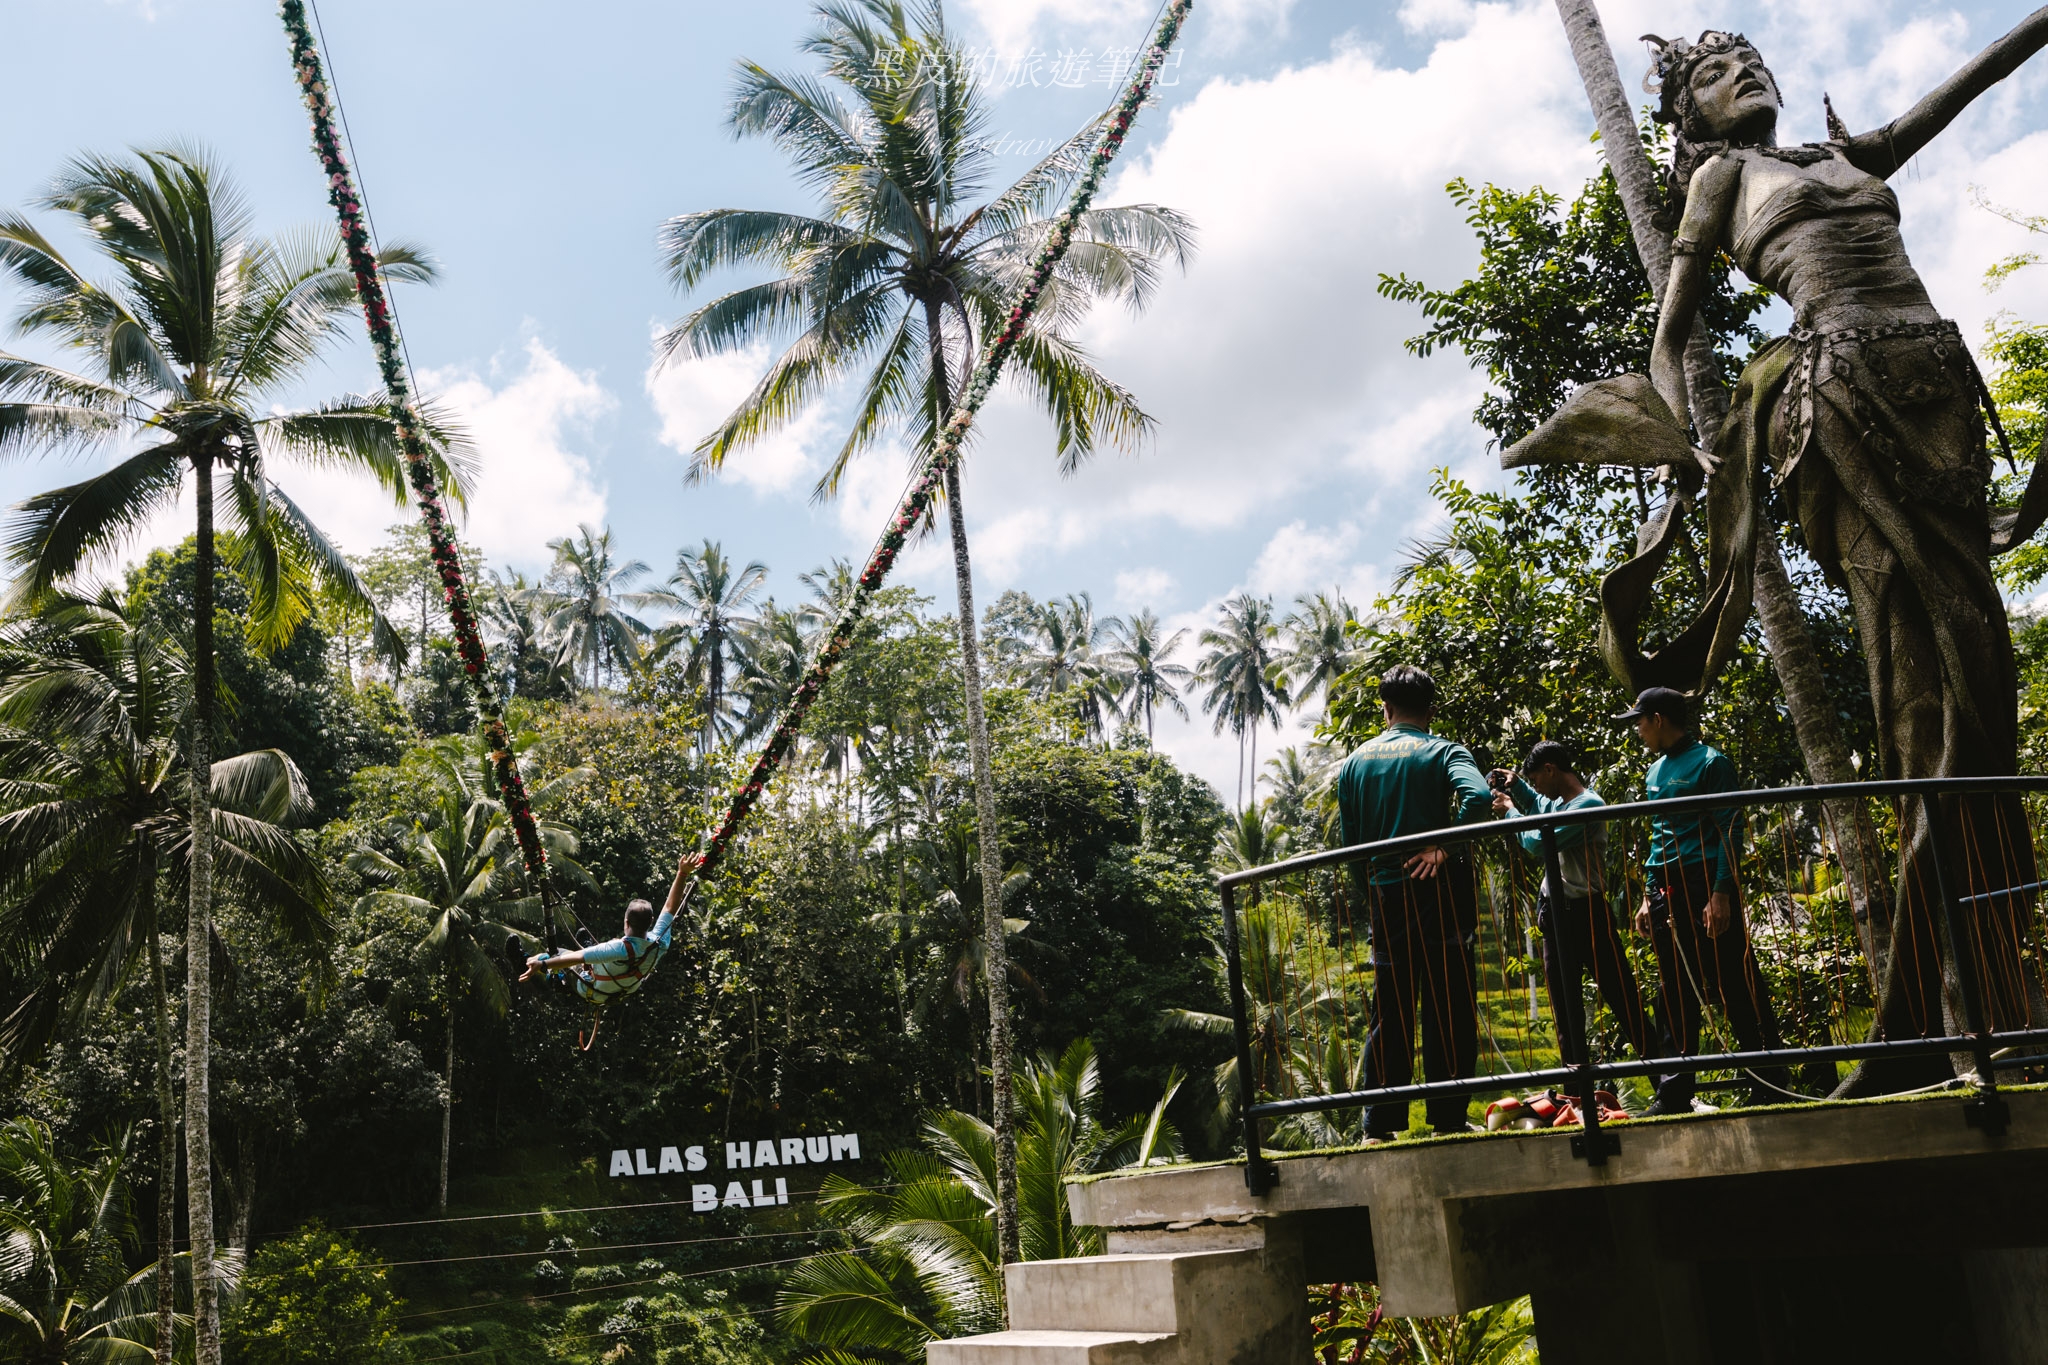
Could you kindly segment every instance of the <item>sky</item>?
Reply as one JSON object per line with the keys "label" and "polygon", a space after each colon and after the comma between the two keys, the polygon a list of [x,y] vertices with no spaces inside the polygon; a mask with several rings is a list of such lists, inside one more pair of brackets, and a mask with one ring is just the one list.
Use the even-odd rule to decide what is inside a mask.
{"label": "sky", "polygon": [[[1415,308],[1377,296],[1383,273],[1452,286],[1476,265],[1476,246],[1444,188],[1454,178],[1572,194],[1597,166],[1589,111],[1551,1],[1198,0],[1177,55],[1097,202],[1168,204],[1195,220],[1199,249],[1142,314],[1100,309],[1078,333],[1089,354],[1157,419],[1155,436],[1137,453],[1104,452],[1063,478],[1047,421],[1001,390],[984,411],[963,491],[981,604],[1013,586],[1043,597],[1088,590],[1100,612],[1153,610],[1194,637],[1238,591],[1276,599],[1333,588],[1367,608],[1435,517],[1428,491],[1433,469],[1498,485],[1497,457],[1469,416],[1485,384],[1456,353],[1417,360],[1400,343],[1422,327]],[[698,302],[759,276],[714,280],[687,299],[670,287],[654,251],[667,217],[716,207],[815,208],[771,145],[734,139],[723,122],[738,59],[801,73],[806,2],[327,0],[318,10],[366,198],[381,239],[423,245],[441,262],[440,284],[399,289],[397,311],[422,383],[459,412],[480,445],[483,475],[463,532],[497,566],[544,569],[547,540],[589,522],[665,576],[679,551],[715,539],[736,559],[764,561],[779,598],[800,597],[799,573],[870,548],[907,476],[907,454],[891,444],[863,456],[838,501],[815,504],[810,486],[843,436],[848,395],[835,394],[707,483],[685,483],[688,452],[766,368],[767,348],[658,367],[652,337]],[[0,53],[0,206],[57,227],[35,199],[70,155],[199,143],[233,173],[266,232],[332,222],[274,6],[264,0],[0,0],[10,41]],[[1647,65],[1637,33],[1740,29],[1757,44],[1783,87],[1782,142],[1823,138],[1822,91],[1856,131],[1884,124],[2029,11],[2024,0],[1955,5],[1884,0],[1608,0],[1602,15],[1631,90]],[[2048,213],[2048,55],[1988,94],[1896,178],[1908,247],[1937,304],[1974,339],[2000,311],[2048,318],[2048,269],[2023,272],[1993,295],[1981,283],[1985,267],[2029,246],[2025,233],[1975,202]],[[1104,73],[1145,39],[1155,0],[952,0],[947,20],[980,60],[1007,180],[1113,99]],[[286,468],[278,479],[347,550],[365,551],[402,515],[365,482]],[[1162,717],[1158,743],[1231,797],[1240,750],[1196,709],[1191,720]],[[351,338],[286,403],[375,387],[368,343]],[[933,541],[906,555],[897,577],[952,607],[950,557]],[[33,460],[0,466],[0,503],[10,504],[79,473]],[[140,537],[133,554],[185,535],[190,502]],[[0,347],[55,358],[11,334]]]}

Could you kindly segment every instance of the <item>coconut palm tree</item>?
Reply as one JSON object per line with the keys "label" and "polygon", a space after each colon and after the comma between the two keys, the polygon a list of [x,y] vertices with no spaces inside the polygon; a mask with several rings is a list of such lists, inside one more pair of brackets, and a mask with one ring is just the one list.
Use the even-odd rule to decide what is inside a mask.
{"label": "coconut palm tree", "polygon": [[[747,398],[696,447],[691,474],[703,477],[816,401],[828,383],[863,370],[850,433],[816,486],[819,497],[834,495],[852,458],[892,429],[907,428],[912,451],[930,451],[982,340],[1000,329],[1046,233],[1048,216],[1079,174],[1099,124],[1092,121],[1008,187],[984,199],[995,156],[985,136],[992,115],[968,55],[948,32],[938,0],[914,10],[897,0],[842,0],[816,8],[819,23],[804,48],[823,61],[823,77],[778,75],[752,62],[742,62],[728,121],[735,133],[769,137],[794,163],[799,177],[825,200],[822,215],[723,208],[678,216],[662,226],[660,242],[673,282],[686,291],[730,266],[766,266],[779,276],[714,298],[677,323],[661,340],[663,361],[728,352],[775,334],[796,334]],[[1192,244],[1189,223],[1172,209],[1139,205],[1091,210],[1076,222],[1074,240],[1017,346],[1010,374],[1054,421],[1058,466],[1070,472],[1103,440],[1133,445],[1151,425],[1133,396],[1094,367],[1070,334],[1099,298],[1144,306],[1165,264],[1184,264]],[[944,492],[953,549],[969,744],[989,911],[994,916],[1002,874],[960,473],[957,463],[946,472]],[[998,1094],[1007,1098],[1010,1043],[999,928],[991,927],[991,1035]],[[1000,1104],[996,1124],[1002,1187],[1012,1191],[1015,1143]],[[1015,1251],[1013,1192],[1004,1193],[1001,1241],[1006,1257]]]}
{"label": "coconut palm tree", "polygon": [[1355,611],[1340,593],[1317,593],[1298,596],[1295,610],[1282,625],[1286,649],[1281,658],[1290,682],[1295,706],[1304,705],[1318,690],[1327,694],[1328,687],[1351,666],[1357,653],[1345,629],[1356,620]]}
{"label": "coconut palm tree", "polygon": [[[154,1295],[155,1269],[131,1279],[126,1272],[124,1250],[134,1231],[129,1215],[122,1145],[102,1147],[84,1164],[69,1163],[57,1153],[50,1128],[33,1118],[15,1118],[0,1126],[0,1358],[58,1365],[97,1365],[101,1362],[151,1357],[149,1305]],[[165,1339],[158,1356],[167,1359],[171,1340]]]}
{"label": "coconut palm tree", "polygon": [[679,551],[674,572],[661,589],[633,595],[633,604],[673,611],[681,620],[663,631],[661,649],[687,644],[686,678],[706,689],[706,711],[699,742],[707,750],[719,727],[732,729],[727,683],[730,674],[745,668],[745,653],[755,619],[748,612],[767,576],[767,567],[756,560],[736,569],[719,544],[707,538],[699,551]]}
{"label": "coconut palm tree", "polygon": [[[410,497],[393,411],[381,397],[347,396],[305,411],[281,407],[356,307],[355,285],[340,244],[330,233],[255,237],[249,210],[226,176],[200,152],[136,152],[128,161],[84,155],[65,168],[40,203],[76,226],[113,269],[108,280],[90,281],[29,219],[0,212],[0,268],[22,291],[15,327],[53,339],[78,356],[82,372],[0,353],[0,455],[116,450],[110,468],[21,504],[6,549],[27,595],[45,595],[93,556],[112,551],[152,516],[174,507],[189,468],[194,483],[198,552],[194,602],[190,900],[186,1015],[188,1216],[198,1289],[197,1351],[202,1365],[219,1361],[218,1314],[214,1293],[209,1093],[213,837],[210,741],[217,711],[213,640],[217,510],[225,512],[230,533],[223,541],[250,586],[253,607],[244,625],[259,651],[282,644],[312,609],[318,583],[329,583],[368,606],[368,597],[343,555],[267,476],[272,459],[361,469],[402,503]],[[437,482],[462,501],[469,484],[468,449],[431,415],[427,424]],[[428,280],[432,267],[416,249],[387,245],[380,260],[392,279]],[[402,656],[403,645],[379,613],[374,636],[385,653]]]}
{"label": "coconut palm tree", "polygon": [[1179,692],[1194,676],[1187,667],[1171,662],[1188,633],[1179,629],[1167,638],[1155,613],[1147,608],[1127,620],[1111,618],[1103,624],[1109,645],[1104,664],[1118,692],[1122,716],[1128,720],[1143,719],[1148,743],[1153,740],[1155,711],[1164,708],[1186,719],[1189,714]]}
{"label": "coconut palm tree", "polygon": [[[0,954],[34,966],[31,984],[0,1025],[0,1058],[9,1072],[36,1059],[87,1011],[111,998],[146,960],[153,990],[160,1142],[157,1180],[161,1358],[169,1359],[178,1113],[172,1077],[172,1025],[155,900],[162,877],[183,881],[190,873],[189,772],[181,764],[178,738],[190,704],[189,663],[175,642],[150,625],[134,623],[112,591],[90,596],[55,595],[0,634]],[[263,749],[212,764],[212,817],[218,875],[278,917],[290,937],[304,945],[325,937],[328,894],[320,865],[277,822],[312,810],[304,779],[283,752]]]}
{"label": "coconut palm tree", "polygon": [[799,575],[799,579],[811,593],[812,601],[800,610],[811,613],[821,624],[833,622],[842,614],[856,587],[858,568],[845,557],[835,557],[828,564]]}
{"label": "coconut palm tree", "polygon": [[1270,600],[1243,593],[1226,602],[1216,627],[1204,630],[1198,640],[1208,651],[1197,666],[1196,679],[1208,687],[1202,710],[1214,716],[1214,733],[1230,730],[1239,738],[1240,754],[1237,800],[1243,807],[1244,741],[1249,735],[1252,767],[1256,774],[1256,735],[1260,723],[1279,725],[1280,707],[1289,703],[1285,680],[1276,648],[1279,634]]}
{"label": "coconut palm tree", "polygon": [[506,693],[545,699],[563,695],[565,651],[547,624],[561,604],[559,596],[541,585],[529,583],[524,574],[515,571],[508,582],[493,569],[486,590],[476,596],[480,622],[496,637],[505,674]]}
{"label": "coconut palm tree", "polygon": [[[991,954],[987,924],[996,919],[981,902],[986,886],[980,876],[976,832],[958,821],[918,838],[913,849],[918,909],[908,912],[883,912],[870,917],[873,923],[889,929],[909,961],[923,961],[927,968],[913,1006],[912,1022],[924,1019],[935,1004],[952,997],[969,1021],[972,1056],[973,1103],[977,1113],[981,1106],[981,1062],[978,1032],[972,1025],[977,982],[985,995]],[[1008,868],[1001,887],[1004,976],[1007,984],[1013,982],[1044,998],[1030,972],[1011,955],[1032,921],[1006,912],[1026,908],[1022,900],[1030,873],[1020,865]]]}
{"label": "coconut palm tree", "polygon": [[[349,855],[349,866],[375,888],[356,901],[358,912],[394,909],[425,920],[429,926],[416,947],[435,961],[443,977],[446,1016],[442,1131],[437,1208],[446,1209],[452,1118],[456,1017],[460,1001],[470,998],[502,1017],[509,1003],[501,956],[512,930],[505,921],[518,913],[530,914],[538,900],[524,891],[524,870],[504,807],[492,789],[495,768],[469,736],[446,736],[431,747],[435,805],[385,832],[397,856],[367,844]],[[569,828],[542,818],[537,825],[555,875],[597,890],[587,872],[574,859],[578,842]],[[584,767],[530,789],[537,814],[568,788],[594,775]]]}
{"label": "coconut palm tree", "polygon": [[[955,1110],[933,1113],[924,1124],[924,1147],[885,1155],[888,1184],[874,1190],[831,1175],[820,1188],[819,1211],[853,1238],[857,1248],[814,1255],[797,1266],[777,1298],[784,1326],[825,1349],[806,1358],[803,1365],[843,1365],[854,1360],[896,1365],[923,1361],[928,1341],[998,1329],[1003,1321],[1001,1264],[992,1213],[998,1205],[994,1130],[975,1116]],[[1176,1077],[1150,1111],[1111,1125],[1102,1119],[1100,1078],[1092,1043],[1084,1036],[1058,1056],[1027,1057],[1017,1077],[1013,1104],[1019,1118],[1020,1260],[1048,1259],[1100,1253],[1101,1230],[1073,1225],[1065,1196],[1066,1181],[1089,1173],[1172,1162],[1181,1154],[1180,1134],[1164,1114],[1180,1087]]]}
{"label": "coconut palm tree", "polygon": [[1101,739],[1105,731],[1106,717],[1115,714],[1117,697],[1113,675],[1106,670],[1096,650],[1111,637],[1112,627],[1121,627],[1115,618],[1097,619],[1090,594],[1083,592],[1040,606],[1035,623],[1036,636],[1014,669],[1018,681],[1034,694],[1049,699],[1065,697],[1092,737]]}
{"label": "coconut palm tree", "polygon": [[588,524],[580,524],[576,537],[560,537],[547,543],[555,558],[550,574],[557,598],[546,619],[546,628],[558,643],[564,659],[588,665],[590,689],[601,687],[601,677],[612,669],[629,669],[641,656],[640,640],[650,633],[646,624],[622,609],[636,598],[626,590],[649,570],[644,561],[616,559],[610,528],[595,532]]}
{"label": "coconut palm tree", "polygon": [[769,729],[787,707],[810,662],[821,621],[819,613],[806,606],[785,612],[771,598],[764,602],[748,630],[746,647],[738,654],[742,666],[735,687],[745,708],[738,737],[749,741]]}
{"label": "coconut palm tree", "polygon": [[[1337,960],[1295,895],[1271,893],[1243,908],[1240,944],[1255,1089],[1277,1093],[1328,1093],[1313,1082],[1322,1072],[1316,1041],[1357,1024],[1346,1002],[1360,991],[1367,965]],[[1191,1033],[1225,1043],[1236,1036],[1233,1016],[1186,1009],[1162,1010],[1160,1020],[1167,1030]],[[1218,1132],[1228,1132],[1236,1116],[1240,1086],[1238,1061],[1234,1053],[1214,1068],[1211,1078],[1217,1107],[1208,1122]],[[1227,978],[1227,952],[1219,934],[1211,937],[1209,965],[1220,993]]]}
{"label": "coconut palm tree", "polygon": [[1329,746],[1311,743],[1305,753],[1298,746],[1289,746],[1266,762],[1267,774],[1259,779],[1271,787],[1270,803],[1276,825],[1287,831],[1291,842],[1299,849],[1305,844],[1312,846],[1318,836],[1328,837],[1335,814],[1333,779],[1343,755]]}

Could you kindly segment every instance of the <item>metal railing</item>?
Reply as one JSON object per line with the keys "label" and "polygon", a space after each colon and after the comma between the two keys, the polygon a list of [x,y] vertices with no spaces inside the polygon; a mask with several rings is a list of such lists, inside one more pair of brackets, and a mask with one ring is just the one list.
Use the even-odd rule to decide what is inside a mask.
{"label": "metal railing", "polygon": [[[2046,941],[2037,914],[2040,860],[2023,798],[2048,793],[2048,776],[1881,781],[1755,790],[1515,816],[1301,856],[1220,877],[1224,953],[1235,1036],[1238,1101],[1251,1191],[1263,1194],[1279,1177],[1261,1142],[1264,1121],[1532,1087],[1568,1087],[1582,1118],[1572,1151],[1594,1165],[1620,1152],[1612,1126],[1603,1129],[1596,1095],[1603,1081],[1826,1066],[1873,1059],[1968,1053],[1976,1064],[1965,1120],[1992,1136],[2004,1132],[2008,1114],[1995,1086],[1998,1068],[2048,1059],[1994,1055],[2048,1043],[2048,1027],[1998,1027],[1999,1023],[2041,1024]],[[1730,822],[1760,808],[1782,812],[1768,843],[1785,862],[1785,877],[1773,883],[1765,855],[1736,835],[1729,853],[1745,870],[1734,910],[1753,954],[1752,913],[1810,930],[1825,917],[1812,906],[1842,903],[1853,872],[1873,894],[1881,885],[1893,955],[1931,937],[1940,970],[1943,1011],[1965,1027],[1923,1018],[1925,1036],[1885,1037],[1881,1019],[1884,965],[1864,964],[1870,1018],[1845,1004],[1799,1024],[1807,1032],[1852,1030],[1864,1039],[1705,1052],[1656,1045],[1656,1056],[1598,1058],[1587,1034],[1592,1011],[1559,998],[1565,989],[1582,999],[1584,963],[1565,960],[1563,943],[1544,945],[1550,1019],[1541,1020],[1533,968],[1523,960],[1530,1022],[1523,1041],[1554,1028],[1558,1063],[1392,1085],[1327,1086],[1333,1067],[1313,1077],[1305,1093],[1263,1095],[1260,1062],[1287,1052],[1290,1035],[1317,1034],[1308,1054],[1341,1057],[1371,1074],[1349,998],[1366,995],[1348,898],[1358,894],[1345,869],[1463,844],[1474,885],[1484,871],[1492,923],[1480,919],[1463,951],[1470,972],[1480,937],[1501,951],[1491,1009],[1502,1011],[1516,964],[1510,952],[1525,882],[1544,878],[1562,888],[1559,834],[1578,826],[1637,827]],[[1246,914],[1318,873],[1333,873],[1316,914],[1296,905],[1286,928],[1261,937],[1260,970],[1292,979],[1285,987],[1266,982],[1255,1023],[1247,984],[1240,892]],[[1588,869],[1599,869],[1598,913],[1626,906],[1642,864],[1610,846]],[[1301,1092],[1304,1066],[1275,1062],[1273,1081]],[[1517,836],[1540,835],[1541,866],[1523,853]],[[1668,975],[1660,980],[1658,1023],[1669,1026]],[[1999,998],[1998,1020],[1985,999],[1987,973]],[[1282,940],[1310,966],[1278,959]],[[1950,864],[1960,852],[1964,884],[1959,895]],[[1992,907],[2004,907],[1997,924],[1986,924]],[[1858,928],[1861,956],[1873,940]],[[1843,1001],[1858,991],[1843,977]],[[1504,857],[1486,846],[1505,839]],[[1496,1058],[1507,1055],[1490,1030]]]}

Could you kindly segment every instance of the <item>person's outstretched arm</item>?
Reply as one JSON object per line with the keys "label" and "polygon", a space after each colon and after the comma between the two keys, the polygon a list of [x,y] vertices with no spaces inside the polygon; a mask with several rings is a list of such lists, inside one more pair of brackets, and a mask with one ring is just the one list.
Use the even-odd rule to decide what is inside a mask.
{"label": "person's outstretched arm", "polygon": [[649,936],[666,948],[669,942],[675,914],[680,908],[693,878],[703,859],[699,852],[687,851],[681,855],[675,877],[667,897]]}
{"label": "person's outstretched arm", "polygon": [[1881,128],[1852,137],[1845,153],[1852,164],[1878,177],[1887,179],[1945,129],[1970,103],[2048,45],[2048,7],[2042,7],[2024,19],[2009,32],[1990,45],[1906,113]]}

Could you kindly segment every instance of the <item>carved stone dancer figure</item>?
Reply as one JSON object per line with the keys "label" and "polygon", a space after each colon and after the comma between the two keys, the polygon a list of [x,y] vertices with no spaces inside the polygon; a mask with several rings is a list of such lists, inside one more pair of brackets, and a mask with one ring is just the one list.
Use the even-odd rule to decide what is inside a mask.
{"label": "carved stone dancer figure", "polygon": [[[1740,35],[1708,31],[1696,42],[1649,38],[1655,65],[1646,86],[1661,98],[1657,118],[1676,129],[1670,184],[1679,225],[1647,383],[1632,375],[1590,386],[1504,457],[1504,464],[1583,461],[1670,464],[1685,444],[1674,414],[1689,410],[1682,356],[1715,253],[1726,251],[1743,272],[1787,300],[1796,315],[1792,333],[1760,349],[1746,367],[1712,454],[1688,452],[1706,472],[1710,583],[1699,616],[1656,653],[1640,650],[1640,619],[1700,472],[1681,454],[1678,486],[1662,514],[1644,527],[1636,556],[1603,582],[1602,654],[1630,690],[1665,685],[1698,695],[1733,653],[1751,609],[1751,565],[1764,477],[1787,490],[1815,559],[1850,596],[1868,669],[1885,777],[2010,775],[2017,762],[2016,672],[2007,620],[1990,557],[2026,541],[2048,518],[2048,481],[2037,467],[2018,508],[1993,507],[1982,412],[1996,418],[1957,326],[1939,316],[1906,252],[1889,178],[1974,100],[2048,42],[2048,7],[2034,13],[1896,121],[1853,136],[1828,109],[1829,143],[1777,147],[1778,88],[1755,48]],[[1928,1033],[1944,1025],[1930,828],[1918,799],[1904,806],[1894,946],[1884,985],[1887,1032]],[[1968,800],[1940,804],[1951,896],[2035,880],[2023,814],[2016,800]],[[2009,900],[1981,921],[1980,973],[1996,1024],[2014,1027],[2028,1012],[2016,959],[2019,904]]]}

